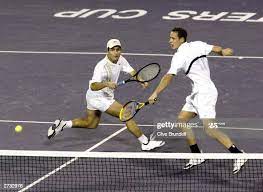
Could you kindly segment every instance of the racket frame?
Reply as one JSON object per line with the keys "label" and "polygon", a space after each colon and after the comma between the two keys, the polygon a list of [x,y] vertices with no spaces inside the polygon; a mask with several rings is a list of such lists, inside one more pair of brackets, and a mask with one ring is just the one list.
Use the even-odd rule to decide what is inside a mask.
{"label": "racket frame", "polygon": [[[118,86],[122,85],[128,82],[136,81],[141,83],[145,83],[150,81],[156,78],[159,74],[161,70],[160,64],[155,62],[151,63],[150,63],[141,68],[139,71],[137,71],[135,75],[134,75],[130,78],[129,79],[118,82],[117,85]],[[138,80],[137,76],[140,72],[141,71],[145,68],[153,64],[158,65],[159,69],[157,75],[151,79],[146,81],[142,81]]]}
{"label": "racket frame", "polygon": [[[145,106],[149,104],[149,101],[143,103],[135,101],[136,100],[132,100],[123,105],[122,109],[121,110],[119,115],[119,119],[123,122],[126,122],[132,119],[140,110],[141,109]],[[129,118],[125,120],[122,120],[121,115],[123,113],[125,106],[126,106],[131,103],[134,102],[138,105],[136,105],[136,110],[134,114]]]}

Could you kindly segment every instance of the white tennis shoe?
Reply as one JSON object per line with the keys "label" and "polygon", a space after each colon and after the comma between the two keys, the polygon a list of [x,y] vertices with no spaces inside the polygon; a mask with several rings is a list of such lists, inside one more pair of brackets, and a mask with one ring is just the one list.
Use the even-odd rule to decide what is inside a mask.
{"label": "white tennis shoe", "polygon": [[[236,159],[234,160],[233,169],[233,174],[235,174],[239,172],[240,170],[244,165],[247,161],[249,159],[244,158],[242,159],[238,158],[240,159]],[[242,150],[241,149],[242,153],[246,153]]]}
{"label": "white tennis shoe", "polygon": [[[202,163],[206,161],[205,160],[204,158],[199,158],[201,159],[190,159],[188,163],[185,165],[183,169],[186,169],[184,170],[189,169],[195,166],[202,164]],[[202,154],[202,151],[201,152]]]}
{"label": "white tennis shoe", "polygon": [[184,166],[184,169],[189,169],[195,166],[202,164],[204,161],[205,163],[205,159],[190,159],[188,163]]}
{"label": "white tennis shoe", "polygon": [[52,126],[48,129],[48,139],[50,139],[54,137],[60,133],[66,125],[66,122],[62,120],[58,119],[57,121],[56,119]]}
{"label": "white tennis shoe", "polygon": [[152,150],[156,148],[158,148],[164,145],[165,143],[166,142],[162,141],[148,140],[150,141],[146,144],[141,144],[141,149],[144,151],[148,151]]}

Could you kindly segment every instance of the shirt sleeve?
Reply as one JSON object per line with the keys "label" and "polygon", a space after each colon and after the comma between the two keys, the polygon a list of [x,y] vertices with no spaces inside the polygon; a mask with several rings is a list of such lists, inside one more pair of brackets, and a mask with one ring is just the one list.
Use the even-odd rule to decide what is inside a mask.
{"label": "shirt sleeve", "polygon": [[204,42],[199,41],[201,42],[199,42],[200,45],[199,46],[201,51],[203,55],[207,55],[212,51],[213,45],[208,44]]}
{"label": "shirt sleeve", "polygon": [[103,80],[103,67],[101,65],[97,65],[94,70],[93,76],[91,80],[90,79],[90,84],[96,82],[102,82]]}
{"label": "shirt sleeve", "polygon": [[170,68],[167,73],[168,74],[178,75],[176,74],[181,71],[183,68],[185,62],[183,57],[177,53],[176,52],[172,59]]}
{"label": "shirt sleeve", "polygon": [[121,71],[128,73],[130,73],[135,70],[130,66],[130,65],[128,61],[123,57],[120,59],[122,59],[121,63],[122,61],[122,67]]}

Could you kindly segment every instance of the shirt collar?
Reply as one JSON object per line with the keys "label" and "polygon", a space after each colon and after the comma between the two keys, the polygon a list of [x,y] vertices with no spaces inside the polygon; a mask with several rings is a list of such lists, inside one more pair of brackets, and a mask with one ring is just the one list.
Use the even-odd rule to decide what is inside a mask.
{"label": "shirt collar", "polygon": [[109,60],[106,54],[105,58],[107,62],[108,63],[114,65],[120,65],[119,60],[120,62],[120,59],[121,55],[119,58],[117,62],[118,63],[114,63]]}
{"label": "shirt collar", "polygon": [[177,52],[183,50],[188,44],[188,42],[184,42],[184,44],[183,42],[177,50]]}

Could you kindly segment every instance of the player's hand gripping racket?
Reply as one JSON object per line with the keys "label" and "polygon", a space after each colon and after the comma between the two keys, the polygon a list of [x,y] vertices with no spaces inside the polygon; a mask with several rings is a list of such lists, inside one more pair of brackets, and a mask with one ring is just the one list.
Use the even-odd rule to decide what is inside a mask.
{"label": "player's hand gripping racket", "polygon": [[148,64],[139,70],[135,75],[130,78],[126,80],[121,81],[117,83],[117,86],[124,85],[125,83],[134,81],[141,82],[141,83],[148,82],[152,80],[157,77],[161,70],[160,65],[157,63],[152,63]]}
{"label": "player's hand gripping racket", "polygon": [[143,103],[135,101],[130,101],[126,103],[122,108],[119,115],[119,119],[123,122],[129,121],[131,119],[145,106],[149,104],[149,101]]}

